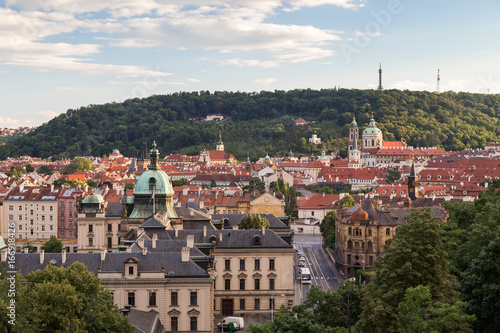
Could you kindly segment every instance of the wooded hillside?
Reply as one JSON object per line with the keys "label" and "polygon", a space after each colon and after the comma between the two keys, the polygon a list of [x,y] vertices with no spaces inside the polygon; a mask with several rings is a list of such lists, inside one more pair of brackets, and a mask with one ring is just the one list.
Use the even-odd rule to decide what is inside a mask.
{"label": "wooded hillside", "polygon": [[[51,156],[56,158],[89,155],[101,156],[110,154],[113,149],[119,149],[125,156],[136,156],[144,145],[156,140],[162,155],[178,152],[188,154],[196,154],[204,147],[214,149],[221,128],[226,151],[232,153],[239,159],[245,159],[248,150],[252,159],[265,155],[266,150],[271,155],[285,154],[291,149],[295,153],[320,153],[322,149],[345,153],[346,140],[336,140],[345,137],[354,112],[361,132],[367,126],[372,114],[384,135],[384,140],[404,140],[412,146],[436,146],[451,150],[483,147],[486,142],[500,141],[500,95],[493,95],[447,92],[439,94],[428,92],[389,90],[384,91],[343,89],[336,91],[330,89],[318,90],[305,89],[299,90],[252,93],[238,92],[186,92],[132,99],[123,102],[89,106],[67,111],[23,137],[13,139],[0,146],[0,158],[28,155],[45,158]],[[205,115],[217,113],[232,117],[230,121],[223,123],[200,121]],[[317,147],[308,143],[308,139],[315,130],[324,143]],[[295,126],[294,120],[299,117],[313,123],[309,126]]]}

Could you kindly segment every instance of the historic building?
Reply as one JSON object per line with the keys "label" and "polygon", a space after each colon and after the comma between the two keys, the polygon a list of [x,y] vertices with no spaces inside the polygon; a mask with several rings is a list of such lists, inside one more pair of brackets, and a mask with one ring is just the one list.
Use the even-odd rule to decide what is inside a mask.
{"label": "historic building", "polygon": [[[356,270],[363,268],[373,268],[377,258],[384,255],[384,247],[390,243],[392,238],[395,234],[398,227],[406,223],[406,218],[411,214],[412,208],[412,200],[409,198],[405,198],[394,206],[388,206],[382,205],[382,201],[376,200],[369,200],[363,204],[344,209],[337,212],[336,235],[336,266],[340,269],[342,274],[347,278],[353,277]],[[445,221],[447,215],[445,210],[441,208],[431,206],[431,211],[433,216]]]}

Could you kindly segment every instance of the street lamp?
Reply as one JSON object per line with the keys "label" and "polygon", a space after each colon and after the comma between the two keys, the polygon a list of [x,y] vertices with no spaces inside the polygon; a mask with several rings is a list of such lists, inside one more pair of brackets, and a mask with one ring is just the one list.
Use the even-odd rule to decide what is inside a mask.
{"label": "street lamp", "polygon": [[284,296],[286,295],[282,293],[280,294],[272,294],[271,297],[272,301],[271,312],[271,320],[273,323],[273,312],[275,304],[274,300],[274,296]]}

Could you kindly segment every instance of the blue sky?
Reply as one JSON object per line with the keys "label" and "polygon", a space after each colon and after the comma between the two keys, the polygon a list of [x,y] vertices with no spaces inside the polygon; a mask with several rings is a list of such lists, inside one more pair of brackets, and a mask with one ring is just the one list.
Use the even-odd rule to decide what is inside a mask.
{"label": "blue sky", "polygon": [[382,63],[384,88],[436,91],[437,68],[441,73],[441,90],[500,93],[500,46],[498,42],[500,2],[496,0],[469,1],[451,0],[241,0],[230,1],[182,0],[0,0],[0,70],[1,76],[0,127],[37,126],[66,111],[83,106],[180,91],[218,90],[237,91],[286,90],[298,88],[322,89],[337,86],[345,88],[374,89],[378,84],[378,65]]}

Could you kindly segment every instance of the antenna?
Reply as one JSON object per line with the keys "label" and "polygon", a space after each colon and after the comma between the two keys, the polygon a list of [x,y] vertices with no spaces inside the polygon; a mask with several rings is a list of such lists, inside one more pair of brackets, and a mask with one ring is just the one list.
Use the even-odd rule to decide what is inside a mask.
{"label": "antenna", "polygon": [[440,71],[438,68],[437,77],[437,93],[440,93]]}
{"label": "antenna", "polygon": [[379,65],[379,85],[377,89],[379,90],[383,90],[382,83],[382,75],[381,62]]}

